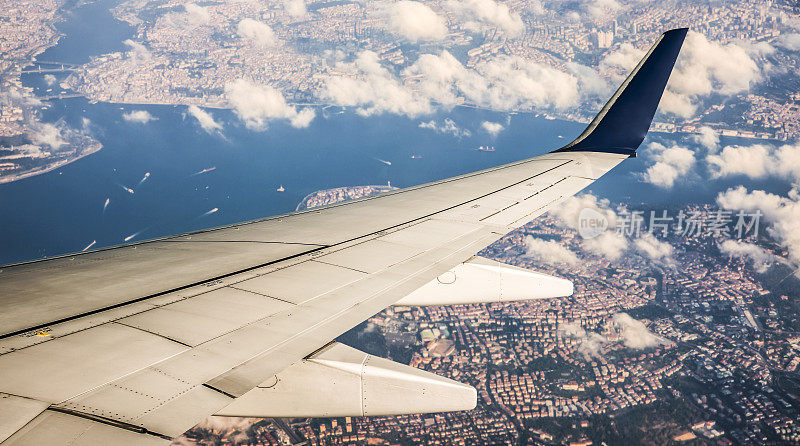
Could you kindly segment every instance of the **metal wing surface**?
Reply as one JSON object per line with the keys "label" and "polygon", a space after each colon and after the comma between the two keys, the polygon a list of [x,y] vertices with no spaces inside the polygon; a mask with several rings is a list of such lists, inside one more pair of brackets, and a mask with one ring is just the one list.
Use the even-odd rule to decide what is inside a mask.
{"label": "metal wing surface", "polygon": [[[347,395],[352,386],[356,397],[324,407],[324,397],[316,401],[320,416],[347,414],[364,415],[464,409],[474,405],[474,390],[464,384],[407,370],[331,342],[334,338],[474,257],[478,251],[573,195],[635,153],[648,128],[687,30],[672,30],[663,35],[578,140],[555,152],[518,162],[360,200],[257,221],[82,254],[3,267],[0,271],[0,444],[165,444],[211,414],[281,416],[281,406],[263,400],[263,389],[278,389],[281,373],[290,369],[295,380],[303,376],[320,385],[318,392]],[[393,390],[422,388],[405,408],[390,400]],[[285,416],[309,412],[311,401],[297,407],[285,405]],[[341,380],[332,379],[331,370],[343,374]]]}

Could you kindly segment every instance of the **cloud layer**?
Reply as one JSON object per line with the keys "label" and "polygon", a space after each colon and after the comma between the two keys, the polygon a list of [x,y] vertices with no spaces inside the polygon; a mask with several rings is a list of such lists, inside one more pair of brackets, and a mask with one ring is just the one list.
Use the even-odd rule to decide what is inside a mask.
{"label": "cloud layer", "polygon": [[362,115],[393,113],[412,117],[431,113],[441,107],[449,108],[464,102],[488,108],[507,111],[523,108],[546,108],[562,110],[577,105],[582,98],[593,93],[597,89],[593,80],[591,84],[581,81],[589,77],[575,75],[515,56],[497,56],[489,60],[478,63],[473,69],[468,69],[447,51],[436,54],[423,54],[413,64],[397,74],[382,65],[376,53],[369,51],[360,52],[353,62],[337,64],[336,70],[344,74],[328,78],[322,97],[338,105],[356,107]]}
{"label": "cloud layer", "polygon": [[668,148],[661,144],[657,143],[651,143],[648,147],[648,153],[655,162],[647,168],[643,175],[644,181],[663,188],[671,189],[678,179],[686,175],[692,168],[696,161],[694,152],[684,147],[674,145]]}
{"label": "cloud layer", "polygon": [[[750,213],[759,212],[763,213],[763,220],[769,224],[767,232],[788,251],[790,261],[795,265],[800,265],[800,225],[796,224],[800,221],[800,190],[796,187],[789,191],[786,197],[759,190],[750,191],[742,186],[738,186],[717,195],[717,203],[721,208],[736,211],[740,210]],[[729,247],[729,255],[734,249]],[[740,253],[745,248],[739,248]]]}
{"label": "cloud layer", "polygon": [[250,18],[246,18],[241,20],[237,26],[237,34],[257,46],[264,47],[269,47],[274,46],[279,42],[272,28],[266,24]]}
{"label": "cloud layer", "polygon": [[576,265],[578,261],[577,255],[557,242],[538,239],[528,236],[525,241],[526,243],[526,255],[537,260],[548,263],[565,263],[569,265]]}
{"label": "cloud layer", "polygon": [[123,119],[128,122],[143,124],[148,123],[157,119],[151,115],[148,111],[144,110],[133,110],[122,115]]}
{"label": "cloud layer", "polygon": [[435,40],[441,40],[447,35],[448,29],[443,19],[427,5],[416,1],[406,0],[401,0],[390,5],[387,9],[387,13],[389,20],[390,29],[395,33],[413,42]]}
{"label": "cloud layer", "polygon": [[258,85],[246,80],[240,79],[225,85],[226,96],[236,115],[251,129],[262,130],[266,128],[269,121],[279,119],[288,120],[293,127],[298,128],[308,127],[315,116],[315,111],[310,108],[299,110],[287,103],[281,92],[267,85]]}
{"label": "cloud layer", "polygon": [[222,131],[222,125],[215,120],[212,115],[199,107],[194,105],[190,105],[187,110],[188,114],[196,119],[203,130],[210,134]]}

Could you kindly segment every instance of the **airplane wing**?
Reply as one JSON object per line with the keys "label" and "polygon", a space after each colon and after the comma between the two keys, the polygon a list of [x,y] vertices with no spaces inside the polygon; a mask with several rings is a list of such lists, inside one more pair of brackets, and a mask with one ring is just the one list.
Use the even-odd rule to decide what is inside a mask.
{"label": "airplane wing", "polygon": [[477,402],[474,388],[332,342],[336,337],[392,304],[418,305],[509,300],[570,295],[571,283],[474,256],[483,248],[581,190],[634,153],[647,132],[687,31],[681,28],[663,34],[589,126],[575,141],[556,151],[530,159],[359,200],[251,222],[69,256],[2,267],[0,271],[0,442],[4,445],[164,444],[212,414],[236,416],[313,416],[378,415],[472,409]]}

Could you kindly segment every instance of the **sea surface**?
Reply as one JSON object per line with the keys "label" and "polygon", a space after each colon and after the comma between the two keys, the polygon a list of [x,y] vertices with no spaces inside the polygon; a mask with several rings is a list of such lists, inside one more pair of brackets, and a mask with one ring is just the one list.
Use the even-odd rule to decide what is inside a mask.
{"label": "sea surface", "polygon": [[[230,110],[208,110],[225,126],[221,133],[207,134],[182,106],[144,106],[95,103],[78,98],[50,101],[51,107],[41,112],[42,120],[53,122],[61,120],[79,129],[88,118],[91,135],[103,144],[103,150],[48,173],[0,185],[0,265],[77,252],[94,242],[92,249],[169,235],[291,212],[305,195],[317,190],[345,186],[379,184],[406,187],[534,156],[564,145],[582,131],[584,124],[548,119],[528,113],[512,114],[463,107],[413,119],[394,115],[362,116],[350,109],[316,108],[317,116],[309,128],[296,129],[278,120],[262,131],[248,130]],[[118,0],[103,0],[75,9],[58,27],[65,35],[57,45],[39,56],[39,60],[78,63],[85,63],[90,57],[124,49],[123,41],[133,35],[133,28],[114,19],[108,11]],[[641,174],[648,165],[647,156],[624,162],[616,171],[590,186],[591,191],[614,202],[654,206],[713,200],[719,190],[738,182],[712,183],[700,179],[669,191],[641,182]],[[446,118],[471,134],[457,136],[419,127],[420,122],[434,121],[441,126]],[[144,109],[157,119],[144,125],[123,120],[122,113]],[[23,82],[43,93],[47,87],[41,75],[25,75]],[[495,137],[480,128],[483,121],[500,122],[506,128]],[[687,136],[652,136],[665,144]],[[491,152],[475,150],[482,145],[495,148]]]}

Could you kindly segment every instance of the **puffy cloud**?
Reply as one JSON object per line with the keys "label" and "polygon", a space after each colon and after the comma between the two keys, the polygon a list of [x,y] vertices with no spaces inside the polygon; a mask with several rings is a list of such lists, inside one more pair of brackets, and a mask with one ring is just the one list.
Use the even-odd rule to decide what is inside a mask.
{"label": "puffy cloud", "polygon": [[582,7],[594,18],[598,18],[612,14],[619,10],[622,6],[615,0],[590,0],[588,1],[584,1]]}
{"label": "puffy cloud", "polygon": [[238,117],[243,120],[248,128],[255,129],[264,129],[270,119],[287,119],[294,128],[307,128],[315,116],[314,109],[306,108],[299,111],[287,103],[283,95],[277,90],[267,85],[259,86],[243,79],[226,84],[225,89],[226,96]]}
{"label": "puffy cloud", "polygon": [[[455,69],[451,82],[459,94],[472,103],[496,109],[508,110],[537,107],[553,107],[559,109],[565,109],[578,103],[580,96],[578,79],[572,75],[544,65],[514,56],[500,56],[477,64],[474,71],[467,70],[462,66],[448,53],[444,52],[437,58],[428,59],[429,65],[418,61],[409,69],[409,73],[419,74],[423,76],[439,73],[438,69]],[[433,80],[431,86],[441,85],[441,80]]]}
{"label": "puffy cloud", "polygon": [[387,11],[390,28],[393,32],[413,42],[429,40],[441,40],[447,35],[448,29],[443,19],[438,15],[428,6],[420,2],[408,0],[401,0],[390,5]]}
{"label": "puffy cloud", "polygon": [[492,0],[448,0],[446,6],[462,19],[465,21],[464,26],[469,29],[479,30],[482,25],[486,25],[499,28],[507,34],[513,37],[522,35],[524,31],[524,24],[519,14],[512,12],[507,5],[496,2]]}
{"label": "puffy cloud", "polygon": [[550,210],[550,214],[559,220],[562,225],[576,230],[584,239],[582,246],[588,251],[612,260],[619,258],[628,247],[628,241],[622,234],[608,229],[616,227],[618,214],[610,208],[608,200],[598,198],[591,194],[583,194],[578,196],[573,196],[565,200],[558,206]]}
{"label": "puffy cloud", "polygon": [[643,176],[644,181],[666,189],[672,188],[677,179],[687,174],[695,164],[696,160],[694,154],[691,150],[676,145],[668,148],[658,143],[650,143],[648,149],[656,163],[647,168]]}
{"label": "puffy cloud", "polygon": [[331,77],[327,81],[322,95],[338,105],[358,107],[358,112],[363,115],[379,114],[386,112],[411,116],[416,116],[433,112],[433,106],[428,98],[415,93],[408,89],[388,70],[380,65],[377,54],[370,51],[365,51],[360,53],[352,64],[341,63],[336,66],[342,71],[349,71],[353,77],[339,76]]}
{"label": "puffy cloud", "polygon": [[730,95],[748,91],[751,86],[762,79],[762,70],[748,51],[753,52],[761,52],[762,48],[751,48],[733,43],[724,45],[709,41],[704,35],[694,32],[689,33],[668,84],[668,90],[678,98],[666,94],[660,110],[688,118],[694,111],[696,99],[715,93]]}
{"label": "puffy cloud", "polygon": [[762,222],[768,222],[767,232],[788,251],[791,262],[796,265],[800,263],[800,227],[797,223],[800,219],[800,191],[795,186],[785,197],[760,190],[748,191],[743,185],[718,194],[717,202],[721,208],[736,211],[743,211],[751,215],[760,212],[763,216]]}
{"label": "puffy cloud", "polygon": [[56,79],[57,80],[55,76],[51,74],[45,74],[43,79],[48,86],[52,86],[56,83]]}
{"label": "puffy cloud", "polygon": [[689,96],[678,94],[668,89],[663,92],[663,94],[659,104],[658,110],[665,113],[669,113],[684,118],[689,118],[695,115],[698,107]]}
{"label": "puffy cloud", "polygon": [[742,174],[754,178],[765,177],[770,169],[770,147],[763,145],[754,145],[749,147],[731,146],[725,146],[719,154],[710,155],[705,159],[714,178],[738,174]]}
{"label": "puffy cloud", "polygon": [[644,50],[638,49],[631,44],[626,42],[621,45],[616,51],[606,54],[599,64],[600,69],[604,71],[612,70],[618,72],[621,77],[630,72],[646,54]]}
{"label": "puffy cloud", "polygon": [[580,231],[582,222],[587,216],[587,210],[592,213],[591,215],[596,214],[607,221],[606,227],[615,228],[617,223],[617,213],[610,208],[610,202],[606,199],[601,199],[590,193],[583,194],[569,197],[560,204],[549,211],[549,214],[560,220],[562,224],[570,228]]}
{"label": "puffy cloud", "polygon": [[530,236],[526,238],[526,255],[546,263],[565,263],[569,265],[575,265],[579,262],[577,256],[571,251],[555,241],[547,241],[539,239],[535,239]]}
{"label": "puffy cloud", "polygon": [[693,136],[693,140],[711,152],[716,151],[719,147],[719,135],[711,128],[707,126],[704,126],[698,129],[698,134]]}
{"label": "puffy cloud", "polygon": [[128,58],[135,63],[145,62],[150,60],[152,56],[151,52],[140,42],[136,42],[130,39],[127,39],[122,43],[129,48],[128,53]]}
{"label": "puffy cloud", "polygon": [[418,126],[420,128],[429,129],[439,133],[450,134],[453,136],[458,138],[471,136],[471,132],[469,130],[461,128],[450,118],[447,118],[440,124],[433,120],[426,122],[420,122]]}
{"label": "puffy cloud", "polygon": [[210,20],[210,15],[207,8],[198,5],[194,3],[189,3],[184,6],[187,16],[187,20],[190,24],[197,25],[207,24]]}
{"label": "puffy cloud", "polygon": [[359,114],[368,115],[389,112],[413,117],[433,112],[439,107],[451,107],[463,102],[500,110],[516,110],[522,108],[546,108],[565,109],[575,105],[594,89],[596,85],[585,85],[574,75],[515,56],[499,56],[479,63],[472,69],[466,68],[446,50],[438,54],[423,54],[400,74],[405,81],[380,64],[377,54],[365,50],[351,63],[338,63],[335,70],[343,74],[328,78],[322,96],[338,105],[358,107]]}
{"label": "puffy cloud", "polygon": [[614,231],[606,231],[597,236],[584,240],[583,247],[591,252],[605,257],[611,260],[618,259],[624,253],[628,246],[628,240],[621,234]]}
{"label": "puffy cloud", "polygon": [[634,241],[634,245],[638,251],[651,260],[659,262],[672,263],[673,259],[672,257],[674,250],[673,246],[668,243],[658,240],[656,237],[649,233],[645,233]]}
{"label": "puffy cloud", "polygon": [[7,106],[28,107],[37,107],[42,106],[42,102],[32,94],[26,91],[17,89],[13,87],[6,91],[0,91],[0,104]]}
{"label": "puffy cloud", "polygon": [[304,18],[307,14],[307,8],[304,0],[284,0],[283,6],[288,15],[296,19]]}
{"label": "puffy cloud", "polygon": [[527,3],[527,12],[532,15],[537,16],[545,14],[547,11],[543,4],[540,0],[529,0]]}
{"label": "puffy cloud", "polygon": [[608,342],[607,338],[595,332],[588,332],[579,325],[574,323],[559,323],[558,330],[563,336],[576,339],[580,341],[578,352],[582,354],[585,360],[589,360],[593,358],[602,358],[602,346]]}
{"label": "puffy cloud", "polygon": [[123,119],[128,122],[138,123],[141,124],[145,124],[157,119],[151,115],[148,111],[144,110],[133,110],[122,115]]}
{"label": "puffy cloud", "polygon": [[777,39],[776,43],[783,48],[788,50],[795,51],[800,51],[800,34],[796,33],[790,33],[782,35]]}
{"label": "puffy cloud", "polygon": [[774,256],[758,246],[753,244],[732,240],[725,240],[719,247],[721,252],[731,257],[746,258],[751,261],[755,270],[759,273],[763,273],[767,271],[771,263],[775,261]]}
{"label": "puffy cloud", "polygon": [[272,28],[266,24],[250,18],[245,18],[238,23],[237,30],[237,34],[241,37],[250,41],[258,46],[265,47],[275,46],[277,44],[278,40]]}
{"label": "puffy cloud", "polygon": [[208,112],[195,105],[188,106],[187,112],[196,119],[203,130],[210,134],[222,131],[222,125],[216,121],[212,115]]}
{"label": "puffy cloud", "polygon": [[753,178],[762,178],[769,175],[787,178],[795,181],[800,180],[800,144],[788,144],[777,147],[761,144],[756,144],[751,146],[726,146],[719,153],[707,155],[706,160],[708,168],[714,178],[736,175],[743,175]]}
{"label": "puffy cloud", "polygon": [[29,137],[34,144],[46,145],[53,149],[57,150],[67,143],[62,133],[62,129],[53,124],[49,123],[37,122],[29,125],[30,130]]}
{"label": "puffy cloud", "polygon": [[617,326],[620,332],[622,341],[625,346],[634,349],[642,349],[664,345],[669,345],[671,342],[650,332],[644,323],[633,318],[625,313],[617,313],[611,318]]}
{"label": "puffy cloud", "polygon": [[612,95],[612,86],[595,69],[573,62],[567,62],[566,67],[568,72],[577,78],[581,95],[586,96],[598,96],[605,99]]}
{"label": "puffy cloud", "polygon": [[482,129],[489,133],[492,137],[496,137],[503,129],[504,131],[504,127],[501,123],[487,121],[483,121],[481,124]]}

